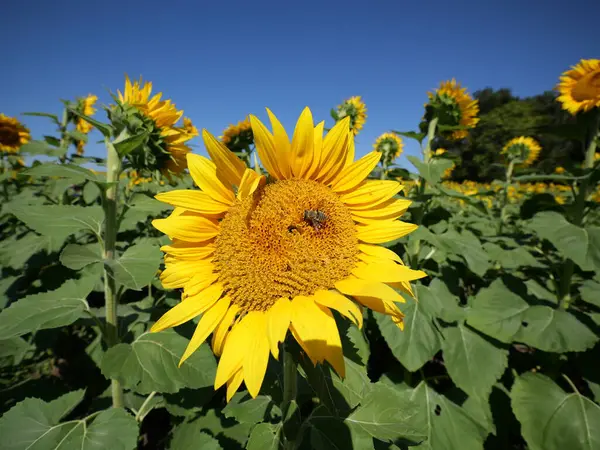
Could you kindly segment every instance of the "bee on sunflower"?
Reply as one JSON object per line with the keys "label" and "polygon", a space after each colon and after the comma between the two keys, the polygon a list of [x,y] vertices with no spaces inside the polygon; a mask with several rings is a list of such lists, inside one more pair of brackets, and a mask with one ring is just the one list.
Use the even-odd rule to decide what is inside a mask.
{"label": "bee on sunflower", "polygon": [[578,64],[562,74],[560,81],[556,88],[559,93],[558,101],[562,104],[563,109],[567,110],[573,115],[582,112],[587,112],[595,108],[600,107],[600,59],[582,59]]}
{"label": "bee on sunflower", "polygon": [[0,114],[0,151],[12,154],[14,154],[18,152],[21,146],[29,142],[31,138],[29,130],[15,118],[7,116],[1,113]]}
{"label": "bee on sunflower", "polygon": [[367,116],[366,112],[367,112],[366,104],[362,100],[361,96],[353,96],[346,100],[341,104],[337,106],[336,110],[331,110],[332,117],[338,122],[346,117],[350,117],[349,126],[355,137],[364,126]]}
{"label": "bee on sunflower", "polygon": [[541,147],[537,141],[530,137],[520,136],[510,140],[503,148],[501,153],[507,155],[509,160],[513,160],[522,167],[527,167],[532,165],[537,159],[540,153]]}
{"label": "bee on sunflower", "polygon": [[406,267],[395,253],[378,245],[402,237],[415,230],[417,226],[397,220],[412,202],[395,196],[403,187],[398,181],[366,180],[383,155],[375,150],[354,162],[354,141],[349,117],[342,119],[323,137],[324,122],[314,125],[311,111],[307,107],[300,116],[291,141],[278,119],[268,110],[273,132],[253,115],[250,120],[258,154],[269,175],[268,179],[248,167],[221,142],[204,129],[202,134],[210,159],[190,153],[186,156],[190,173],[199,190],[179,190],[158,194],[155,198],[176,207],[168,218],[154,220],[153,225],[172,239],[172,243],[163,247],[166,269],[160,274],[164,288],[183,289],[182,301],[163,315],[150,330],[156,332],[185,323],[197,316],[201,316],[190,342],[181,358],[180,365],[212,334],[212,350],[220,359],[215,381],[215,389],[227,384],[227,400],[231,399],[243,381],[252,397],[256,397],[261,388],[270,356],[279,359],[279,346],[288,334],[296,341],[313,364],[328,362],[341,377],[345,375],[345,367],[340,336],[332,311],[337,311],[361,328],[364,307],[389,315],[399,328],[403,329],[403,314],[395,303],[405,301],[395,288],[412,294],[410,281],[425,277],[424,272]]}
{"label": "bee on sunflower", "polygon": [[425,114],[420,127],[423,132],[426,132],[432,120],[437,118],[437,125],[450,128],[449,132],[442,131],[449,139],[456,140],[460,140],[468,137],[468,129],[474,128],[480,120],[477,116],[479,112],[478,100],[474,100],[464,87],[454,79],[442,82],[438,88],[433,92],[428,92],[429,101],[425,105]]}

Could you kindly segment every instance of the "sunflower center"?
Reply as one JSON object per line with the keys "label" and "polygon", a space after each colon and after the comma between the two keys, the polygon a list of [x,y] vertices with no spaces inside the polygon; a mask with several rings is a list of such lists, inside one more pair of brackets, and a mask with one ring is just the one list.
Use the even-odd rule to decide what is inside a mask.
{"label": "sunflower center", "polygon": [[595,72],[589,73],[579,79],[573,88],[572,92],[572,96],[574,100],[579,102],[587,100],[595,99],[600,97],[600,70]]}
{"label": "sunflower center", "polygon": [[0,123],[0,144],[4,145],[8,147],[20,147],[20,137],[18,129],[14,125],[6,123]]}
{"label": "sunflower center", "polygon": [[246,311],[266,310],[282,297],[291,298],[300,295],[310,295],[319,289],[329,289],[334,287],[334,283],[348,276],[357,262],[358,244],[354,223],[349,211],[336,195],[323,185],[313,181],[293,179],[278,181],[256,191],[254,196],[239,202],[232,207],[221,223],[221,231],[216,240],[216,250],[213,262],[219,274],[219,279],[232,301]]}

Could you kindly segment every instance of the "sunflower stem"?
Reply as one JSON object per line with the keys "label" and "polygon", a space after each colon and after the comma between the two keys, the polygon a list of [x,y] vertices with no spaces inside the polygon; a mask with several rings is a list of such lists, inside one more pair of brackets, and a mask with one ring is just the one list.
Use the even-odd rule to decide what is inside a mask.
{"label": "sunflower stem", "polygon": [[429,123],[428,128],[427,139],[427,143],[424,152],[424,162],[428,164],[431,159],[431,149],[433,140],[434,140],[438,122],[438,118],[434,117]]}
{"label": "sunflower stem", "polygon": [[386,161],[383,161],[382,164],[382,169],[380,177],[380,180],[386,180],[388,176],[388,165]]}
{"label": "sunflower stem", "polygon": [[[114,276],[112,263],[116,258],[117,213],[118,183],[121,170],[121,159],[110,140],[106,138],[105,143],[107,150],[107,181],[108,185],[104,199],[105,226],[104,233],[104,282],[106,317],[106,340],[109,348],[119,343],[117,307],[118,299],[116,282]],[[123,390],[118,380],[112,378],[111,385],[113,407],[123,407]]]}
{"label": "sunflower stem", "polygon": [[[590,178],[586,176],[581,182],[575,198],[574,211],[572,218],[572,223],[578,227],[582,226],[585,215],[585,204],[591,190],[590,182]],[[583,166],[584,169],[591,169],[594,164],[595,153],[597,148],[597,140],[600,134],[600,111],[596,111],[587,138],[587,149]],[[560,287],[558,303],[558,308],[562,308],[567,309],[571,299],[570,295],[571,279],[573,275],[575,267],[573,260],[568,259],[564,262],[563,271],[560,282]]]}
{"label": "sunflower stem", "polygon": [[[287,418],[288,411],[293,401],[295,401],[297,393],[297,374],[298,372],[297,363],[292,352],[289,343],[284,342],[282,346],[283,354],[283,396],[281,408],[283,419]],[[285,436],[285,440],[286,444],[284,448],[289,449],[295,448],[294,437],[290,436]]]}
{"label": "sunflower stem", "polygon": [[63,113],[60,125],[60,149],[65,151],[60,157],[60,162],[62,163],[66,162],[66,155],[70,143],[70,139],[67,134],[68,118],[69,118],[67,109],[65,106]]}
{"label": "sunflower stem", "polygon": [[514,159],[511,159],[508,166],[506,170],[506,177],[503,190],[502,199],[502,203],[498,225],[497,234],[501,234],[502,232],[503,226],[506,219],[508,199],[508,189],[512,182],[512,177],[515,163]]}

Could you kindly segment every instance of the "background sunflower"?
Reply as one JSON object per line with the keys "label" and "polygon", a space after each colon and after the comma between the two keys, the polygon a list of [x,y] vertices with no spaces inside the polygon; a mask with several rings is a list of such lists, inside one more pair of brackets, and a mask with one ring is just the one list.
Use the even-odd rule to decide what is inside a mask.
{"label": "background sunflower", "polygon": [[560,95],[557,99],[561,102],[563,109],[569,111],[573,115],[579,112],[587,112],[594,108],[600,107],[600,59],[583,59],[569,70],[562,74],[560,81],[556,88]]}

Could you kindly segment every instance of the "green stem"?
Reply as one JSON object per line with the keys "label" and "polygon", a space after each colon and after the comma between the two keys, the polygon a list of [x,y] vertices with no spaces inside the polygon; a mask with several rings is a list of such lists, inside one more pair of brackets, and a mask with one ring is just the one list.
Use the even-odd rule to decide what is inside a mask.
{"label": "green stem", "polygon": [[505,220],[506,220],[508,200],[508,189],[512,182],[512,177],[514,169],[515,161],[511,160],[507,168],[502,198],[502,204],[500,214],[500,218],[498,223],[497,234],[501,234]]}
{"label": "green stem", "polygon": [[[117,212],[117,203],[118,183],[121,170],[121,159],[111,142],[106,137],[105,142],[107,150],[107,181],[109,185],[106,190],[104,206],[105,219],[104,240],[104,282],[106,317],[106,338],[109,348],[119,343],[118,329],[117,298],[117,288],[114,276],[112,263],[116,258]],[[123,390],[118,380],[112,378],[111,383],[113,407],[123,407]]]}
{"label": "green stem", "polygon": [[[589,178],[584,178],[581,182],[575,198],[574,209],[572,219],[572,223],[577,226],[582,226],[585,214],[585,203],[592,189]],[[560,282],[560,289],[558,303],[558,307],[567,309],[571,300],[570,295],[571,279],[574,272],[575,264],[571,259],[567,259],[564,263],[562,276]],[[597,147],[597,140],[600,133],[600,112],[596,112],[595,120],[593,120],[587,140],[588,142],[586,154],[583,166],[584,170],[593,168],[595,154]]]}
{"label": "green stem", "polygon": [[[388,175],[388,165],[386,161],[384,161],[386,160],[382,161],[382,169],[380,177],[381,180],[386,180]],[[385,155],[384,156],[385,158]]]}
{"label": "green stem", "polygon": [[145,411],[145,409],[152,399],[153,399],[157,392],[156,391],[152,391],[145,400],[138,411],[135,416],[136,421],[141,422],[144,418],[146,416]]}
{"label": "green stem", "polygon": [[438,122],[438,118],[434,117],[429,123],[428,128],[427,139],[427,143],[424,152],[424,162],[427,163],[431,160],[431,148],[433,140],[434,140]]}
{"label": "green stem", "polygon": [[66,161],[66,154],[68,150],[70,143],[70,139],[67,135],[68,117],[68,111],[66,106],[63,111],[60,127],[60,149],[65,151],[60,157],[60,162],[63,163]]}
{"label": "green stem", "polygon": [[[288,344],[284,342],[282,350],[283,350],[283,396],[281,409],[283,419],[287,418],[288,410],[292,402],[296,399],[297,391],[297,377],[298,372],[297,363]],[[289,436],[285,436],[285,449],[295,449],[295,443],[293,438]]]}

